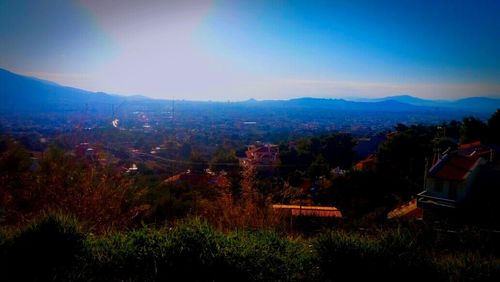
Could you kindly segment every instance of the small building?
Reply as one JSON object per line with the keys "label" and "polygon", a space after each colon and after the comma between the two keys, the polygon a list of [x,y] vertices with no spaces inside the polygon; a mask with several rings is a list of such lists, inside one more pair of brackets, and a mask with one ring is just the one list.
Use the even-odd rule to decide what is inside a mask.
{"label": "small building", "polygon": [[136,164],[134,162],[130,167],[126,169],[126,173],[130,173],[130,174],[138,172],[138,168]]}
{"label": "small building", "polygon": [[418,219],[418,220],[422,219],[422,212],[423,214],[422,208],[418,207],[417,204],[417,199],[413,199],[400,205],[395,208],[388,213],[387,216],[388,219]]}
{"label": "small building", "polygon": [[291,205],[287,205],[275,204],[271,206],[275,210],[286,211],[290,212],[291,216],[295,217],[299,216],[314,217],[339,218],[342,218],[342,213],[336,207],[320,206],[313,206]]}
{"label": "small building", "polygon": [[376,155],[372,154],[373,155],[369,155],[366,159],[360,161],[356,164],[354,165],[353,170],[360,171],[374,171],[376,168],[376,164],[377,160]]}
{"label": "small building", "polygon": [[248,164],[255,165],[276,165],[279,160],[279,146],[271,144],[258,144],[256,145],[250,145],[246,152],[247,159],[246,160]]}
{"label": "small building", "polygon": [[439,158],[434,164],[426,173],[424,184],[424,191],[418,194],[417,206],[424,208],[424,212],[430,210],[450,210],[463,207],[470,193],[474,188],[474,184],[478,174],[482,167],[493,159],[493,150],[477,142],[469,144],[461,145],[457,151],[447,153]]}

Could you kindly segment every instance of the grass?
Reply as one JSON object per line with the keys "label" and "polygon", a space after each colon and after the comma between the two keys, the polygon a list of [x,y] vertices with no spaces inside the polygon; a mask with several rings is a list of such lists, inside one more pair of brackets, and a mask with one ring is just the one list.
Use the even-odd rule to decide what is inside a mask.
{"label": "grass", "polygon": [[[460,247],[440,249],[425,241],[431,238],[440,238],[436,242],[444,246],[447,239],[439,236],[430,236],[430,231],[418,233],[411,227],[398,227],[363,231],[329,230],[311,238],[291,237],[272,231],[245,231],[221,232],[199,219],[191,219],[172,227],[156,228],[145,227],[125,232],[114,232],[98,235],[83,232],[72,218],[51,215],[37,220],[23,230],[14,231],[0,228],[0,281],[254,281],[335,281],[369,279],[388,281],[402,280],[411,281],[421,280],[444,281],[499,281],[500,262],[496,252],[486,253],[481,251],[485,246],[479,246],[475,252]],[[465,245],[471,245],[478,240],[478,236],[463,236]]]}

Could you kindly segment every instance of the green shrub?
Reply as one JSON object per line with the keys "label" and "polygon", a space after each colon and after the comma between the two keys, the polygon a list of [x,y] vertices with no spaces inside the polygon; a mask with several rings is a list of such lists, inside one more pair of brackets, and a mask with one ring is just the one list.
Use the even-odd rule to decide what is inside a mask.
{"label": "green shrub", "polygon": [[84,236],[80,231],[76,222],[70,218],[58,215],[49,215],[35,222],[26,229],[12,239],[6,250],[7,263],[4,273],[8,281],[65,281],[64,276],[70,272],[74,268],[78,258],[82,253]]}
{"label": "green shrub", "polygon": [[240,277],[244,277],[246,281],[303,281],[315,277],[315,269],[313,265],[313,259],[312,250],[305,240],[294,240],[283,237],[271,231],[261,231],[252,233],[244,232],[234,233],[227,236],[224,250],[224,257],[228,265],[230,265],[241,273]]}
{"label": "green shrub", "polygon": [[89,237],[86,241],[86,256],[82,263],[87,280],[110,281],[153,281],[157,279],[162,263],[166,255],[166,250],[169,246],[168,238],[164,233],[154,229],[143,228],[126,233],[115,233],[95,238]]}
{"label": "green shrub", "polygon": [[373,237],[356,233],[349,233],[342,231],[335,231],[319,236],[315,242],[315,248],[318,254],[320,262],[319,263],[323,277],[323,279],[331,281],[339,279],[352,279],[356,280],[373,279],[380,279],[384,281],[408,280],[413,281],[424,279],[439,279],[438,274],[429,258],[420,250],[414,246],[413,240],[411,234],[397,230],[392,233],[383,233]]}
{"label": "green shrub", "polygon": [[440,271],[449,278],[449,281],[500,281],[500,259],[493,257],[484,257],[477,253],[454,253],[444,256],[440,256],[435,259]]}
{"label": "green shrub", "polygon": [[0,229],[0,281],[335,281],[353,280],[410,281],[424,280],[439,281],[498,281],[500,277],[500,261],[494,253],[486,254],[480,250],[473,252],[458,249],[454,251],[434,247],[421,241],[425,238],[440,238],[429,231],[418,235],[412,228],[369,229],[362,231],[326,231],[312,239],[288,238],[273,231],[241,231],[225,233],[216,230],[209,224],[198,219],[189,220],[169,229],[157,229],[145,227],[127,232],[116,232],[103,235],[83,235],[74,220],[63,216],[52,215],[39,220],[20,232],[6,229]]}
{"label": "green shrub", "polygon": [[103,281],[245,281],[303,281],[311,271],[312,267],[306,267],[311,261],[311,249],[301,241],[293,241],[282,237],[272,232],[241,232],[226,234],[217,231],[208,224],[196,219],[181,224],[170,230],[154,230],[146,228],[126,233],[117,233],[103,237],[87,239],[87,251],[89,256],[84,263],[88,279]]}

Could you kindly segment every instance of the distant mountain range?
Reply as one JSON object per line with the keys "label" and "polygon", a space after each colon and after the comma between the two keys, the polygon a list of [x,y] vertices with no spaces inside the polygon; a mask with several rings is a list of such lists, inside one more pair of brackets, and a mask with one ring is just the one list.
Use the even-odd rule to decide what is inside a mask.
{"label": "distant mountain range", "polygon": [[[35,114],[39,112],[77,112],[85,109],[94,112],[110,112],[114,106],[128,102],[135,105],[163,105],[169,101],[152,99],[142,96],[125,96],[113,95],[100,92],[92,92],[70,87],[63,86],[56,83],[36,78],[19,75],[0,68],[0,113],[31,113]],[[303,98],[287,100],[273,100],[257,101],[252,99],[247,101],[231,103],[231,106],[247,108],[261,108],[282,110],[313,109],[347,111],[394,112],[451,111],[462,111],[466,113],[477,113],[490,114],[500,107],[500,99],[481,97],[472,97],[453,101],[439,100],[428,100],[406,95],[372,99],[353,99],[349,100],[343,99]],[[221,102],[207,102],[179,101],[180,105],[188,105],[214,103],[223,103]]]}
{"label": "distant mountain range", "polygon": [[352,101],[361,102],[370,102],[393,101],[397,101],[401,103],[417,106],[428,107],[441,108],[456,109],[465,110],[473,112],[483,112],[485,111],[490,112],[495,110],[499,108],[500,104],[500,98],[480,97],[474,97],[464,98],[456,100],[436,100],[424,99],[408,95],[401,95],[399,96],[387,96],[389,97],[371,99],[367,98],[356,99],[352,99]]}

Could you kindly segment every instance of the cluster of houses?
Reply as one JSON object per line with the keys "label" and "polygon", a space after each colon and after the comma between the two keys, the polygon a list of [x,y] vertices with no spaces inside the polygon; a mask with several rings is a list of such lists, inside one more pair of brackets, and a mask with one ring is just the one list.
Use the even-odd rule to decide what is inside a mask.
{"label": "cluster of houses", "polygon": [[[478,188],[478,180],[481,176],[480,172],[489,169],[495,164],[495,158],[494,149],[478,142],[460,145],[455,151],[449,150],[436,156],[430,167],[425,169],[425,177],[423,191],[416,195],[414,199],[397,207],[387,214],[389,219],[405,217],[418,218],[433,218],[442,216],[464,208],[472,192]],[[255,144],[248,147],[245,158],[241,160],[242,168],[247,169],[255,169],[259,171],[272,171],[279,163],[279,146],[271,144]],[[325,207],[282,205],[274,205],[272,208],[283,211],[288,211],[294,216],[307,216],[339,218],[343,216],[340,211],[334,207]],[[214,174],[208,172],[202,175],[187,172],[169,178],[165,182],[208,183],[217,187],[228,187],[229,183],[224,175]],[[370,155],[352,167],[353,170],[375,170],[377,162],[376,155]]]}
{"label": "cluster of houses", "polygon": [[[242,159],[240,163],[244,169],[253,169],[264,172],[272,172],[279,163],[279,145],[257,143],[249,146],[246,152],[246,158]],[[202,173],[194,173],[189,170],[185,172],[172,176],[164,181],[166,183],[184,183],[190,186],[207,184],[214,187],[221,188],[229,188],[230,183],[225,172],[223,171],[217,173],[210,170],[211,169],[207,169]]]}

